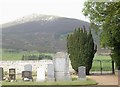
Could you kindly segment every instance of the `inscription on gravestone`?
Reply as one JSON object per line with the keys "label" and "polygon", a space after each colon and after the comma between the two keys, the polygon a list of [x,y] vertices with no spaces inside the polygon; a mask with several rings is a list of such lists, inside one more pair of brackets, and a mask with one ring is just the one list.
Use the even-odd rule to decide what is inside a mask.
{"label": "inscription on gravestone", "polygon": [[79,80],[86,80],[86,67],[82,66],[81,66],[79,67],[78,68],[78,74]]}

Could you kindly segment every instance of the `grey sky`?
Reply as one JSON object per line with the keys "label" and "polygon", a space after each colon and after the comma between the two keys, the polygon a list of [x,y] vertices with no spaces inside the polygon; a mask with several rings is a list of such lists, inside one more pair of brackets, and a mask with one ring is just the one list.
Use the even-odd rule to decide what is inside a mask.
{"label": "grey sky", "polygon": [[64,17],[73,18],[80,19],[86,21],[88,21],[88,19],[84,17],[84,15],[82,13],[83,4],[85,0],[0,0],[0,24],[5,23],[10,21],[15,20],[21,17],[32,14],[38,14],[55,15]]}

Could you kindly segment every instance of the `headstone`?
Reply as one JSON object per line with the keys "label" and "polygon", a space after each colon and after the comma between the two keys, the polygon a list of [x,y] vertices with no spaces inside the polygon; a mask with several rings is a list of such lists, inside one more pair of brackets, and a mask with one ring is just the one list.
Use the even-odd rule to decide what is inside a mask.
{"label": "headstone", "polygon": [[30,64],[26,64],[24,67],[24,71],[22,71],[22,77],[24,81],[33,81],[32,74],[32,65]]}
{"label": "headstone", "polygon": [[23,70],[22,75],[24,81],[28,81],[32,80],[33,82],[32,73],[31,71],[24,71]]}
{"label": "headstone", "polygon": [[10,81],[16,80],[16,72],[15,68],[10,68],[9,71],[9,75]]}
{"label": "headstone", "polygon": [[26,64],[24,67],[24,71],[32,71],[32,65],[30,64]]}
{"label": "headstone", "polygon": [[120,67],[118,70],[118,83],[119,87],[120,87]]}
{"label": "headstone", "polygon": [[67,54],[63,52],[59,52],[55,54],[54,61],[54,67],[55,71],[54,69],[55,73],[54,71],[55,75],[55,80],[57,81],[61,81],[68,80],[66,81],[71,80],[70,74],[69,71],[69,59]]}
{"label": "headstone", "polygon": [[52,64],[48,64],[47,67],[47,80],[50,81],[54,81],[55,80],[54,75],[54,65]]}
{"label": "headstone", "polygon": [[40,66],[37,70],[37,80],[35,81],[45,81],[45,67],[44,66]]}
{"label": "headstone", "polygon": [[81,66],[79,67],[78,68],[78,74],[79,80],[86,80],[86,67],[82,66]]}
{"label": "headstone", "polygon": [[0,67],[0,81],[4,80],[3,79],[3,69],[4,68]]}

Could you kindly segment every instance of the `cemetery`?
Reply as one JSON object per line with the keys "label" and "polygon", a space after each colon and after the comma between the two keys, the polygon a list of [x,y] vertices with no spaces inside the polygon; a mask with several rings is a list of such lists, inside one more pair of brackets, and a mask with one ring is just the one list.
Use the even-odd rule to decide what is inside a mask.
{"label": "cemetery", "polygon": [[[10,67],[9,65],[9,70],[7,71],[9,71],[7,75],[5,75],[4,70],[5,69],[1,67],[0,70],[0,72],[2,72],[0,75],[0,80],[1,80],[3,85],[29,85],[33,84],[38,85],[93,85],[97,84],[96,82],[86,77],[85,67],[84,66],[80,66],[78,69],[78,75],[75,75],[70,72],[69,65],[70,64],[69,61],[69,55],[68,57],[67,53],[61,52],[57,52],[54,56],[53,60],[52,61],[52,62],[41,65],[40,66],[36,68],[36,73],[34,73],[33,68],[35,66],[30,65],[32,64],[26,63],[24,66],[20,74],[20,72],[18,73],[17,71],[17,67],[14,66]],[[20,65],[19,67],[21,67]]]}

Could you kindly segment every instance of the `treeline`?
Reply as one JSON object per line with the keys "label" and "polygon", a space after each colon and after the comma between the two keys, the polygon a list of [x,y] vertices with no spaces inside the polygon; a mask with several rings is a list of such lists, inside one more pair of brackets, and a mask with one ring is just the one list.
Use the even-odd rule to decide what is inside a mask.
{"label": "treeline", "polygon": [[52,60],[52,56],[48,55],[40,54],[42,55],[24,55],[22,56],[22,60],[44,60],[42,59]]}

